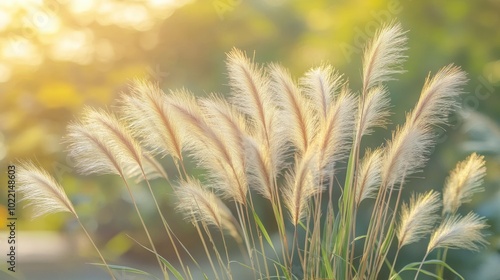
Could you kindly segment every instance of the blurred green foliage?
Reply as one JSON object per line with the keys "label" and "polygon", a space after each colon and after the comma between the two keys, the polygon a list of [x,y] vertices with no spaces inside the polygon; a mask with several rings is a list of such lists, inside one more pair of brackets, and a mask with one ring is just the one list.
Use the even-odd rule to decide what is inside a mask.
{"label": "blurred green foliage", "polygon": [[[255,61],[264,63],[277,61],[289,68],[296,78],[310,67],[329,62],[348,77],[353,91],[360,90],[361,60],[364,43],[383,24],[397,19],[409,32],[408,59],[403,67],[409,71],[399,76],[399,82],[389,83],[394,111],[392,128],[403,121],[404,113],[415,103],[428,71],[435,73],[439,68],[450,63],[460,65],[470,76],[462,102],[464,110],[482,112],[493,124],[500,125],[500,2],[496,0],[419,1],[387,0],[366,1],[358,0],[313,1],[285,0],[238,0],[184,1],[171,5],[176,1],[82,1],[48,1],[21,1],[18,7],[8,2],[0,4],[0,145],[2,171],[6,164],[20,158],[35,158],[62,182],[82,217],[100,237],[101,243],[109,253],[118,256],[134,246],[122,235],[139,231],[137,220],[116,177],[83,178],[76,175],[64,153],[65,146],[61,141],[67,123],[74,119],[85,105],[112,108],[120,92],[127,90],[127,81],[136,78],[150,78],[158,81],[165,90],[184,87],[200,95],[216,92],[225,93],[229,92],[225,70],[225,53],[236,47],[255,55]],[[443,133],[439,144],[422,176],[427,180],[415,178],[408,189],[441,188],[448,171],[469,153],[460,144],[466,137],[461,129],[464,118],[457,114]],[[50,229],[71,231],[71,223],[64,220],[64,215],[56,215],[34,223],[27,221],[22,224],[22,229]],[[499,194],[500,163],[487,157],[488,169],[485,198]],[[174,218],[180,221],[171,206],[168,186],[154,185],[158,193],[165,193],[163,205]],[[377,146],[390,136],[388,131],[377,131],[366,145]],[[498,223],[500,215],[498,208],[483,207],[482,214]],[[180,222],[176,225],[179,236],[193,237],[188,223]],[[492,228],[492,250],[500,249],[498,224]],[[4,215],[5,193],[0,193],[0,217]],[[163,159],[168,171],[174,169],[168,159]],[[157,240],[165,239],[161,232],[153,233]],[[500,151],[489,151],[490,155],[499,155]],[[150,223],[158,218],[150,214]],[[412,259],[412,252],[407,250],[408,257]],[[415,257],[420,251],[415,247]]]}

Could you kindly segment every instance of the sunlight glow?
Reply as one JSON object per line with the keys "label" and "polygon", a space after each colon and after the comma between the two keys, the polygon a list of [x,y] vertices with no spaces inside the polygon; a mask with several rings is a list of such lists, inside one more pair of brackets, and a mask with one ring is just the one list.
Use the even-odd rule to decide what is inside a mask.
{"label": "sunlight glow", "polygon": [[28,65],[37,65],[41,63],[42,59],[39,50],[33,43],[26,39],[21,37],[14,37],[7,41],[4,45],[1,51],[1,55],[6,61],[13,62],[17,64]]}
{"label": "sunlight glow", "polygon": [[90,50],[90,45],[92,44],[93,38],[92,33],[88,30],[78,31],[74,30],[70,30],[60,34],[52,46],[51,53],[51,58],[58,60],[73,61],[82,64],[86,64],[90,62],[92,58]]}
{"label": "sunlight glow", "polygon": [[33,16],[32,23],[33,28],[39,33],[43,35],[48,34],[52,34],[56,33],[60,30],[61,26],[61,24],[60,20],[54,13],[46,12],[39,12]]}
{"label": "sunlight glow", "polygon": [[86,13],[91,12],[96,9],[97,1],[93,0],[89,0],[83,1],[74,0],[68,2],[68,6],[71,12],[75,14],[82,14]]}
{"label": "sunlight glow", "polygon": [[5,82],[9,80],[11,76],[11,68],[6,65],[2,63],[0,63],[0,83]]}
{"label": "sunlight glow", "polygon": [[[106,27],[116,27],[141,32],[146,32],[152,29],[163,20],[172,14],[174,10],[186,4],[192,0],[143,0],[131,2],[127,2],[116,0],[88,0],[84,1],[76,0],[55,1],[33,0],[0,0],[0,33],[4,39],[0,43],[0,75],[1,73],[0,83],[5,82],[17,71],[27,66],[38,67],[43,61],[45,57],[55,60],[75,62],[81,64],[87,64],[95,60],[103,62],[115,59],[117,46],[115,46],[106,39]],[[155,40],[150,41],[145,47],[148,48],[155,45]],[[96,26],[95,22],[103,27]],[[154,38],[154,34],[148,37]]]}
{"label": "sunlight glow", "polygon": [[11,21],[11,16],[8,12],[1,10],[0,11],[0,31],[6,29]]}

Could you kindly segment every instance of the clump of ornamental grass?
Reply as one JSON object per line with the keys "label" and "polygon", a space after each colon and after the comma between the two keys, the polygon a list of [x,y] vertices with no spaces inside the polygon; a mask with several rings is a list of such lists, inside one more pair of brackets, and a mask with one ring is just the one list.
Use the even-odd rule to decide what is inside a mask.
{"label": "clump of ornamental grass", "polygon": [[[139,244],[154,255],[165,278],[192,279],[192,266],[201,267],[170,226],[155,196],[165,190],[152,190],[150,180],[163,180],[172,187],[177,200],[177,209],[195,227],[212,272],[202,272],[207,279],[240,279],[233,269],[249,269],[255,279],[376,279],[389,272],[389,279],[402,279],[402,275],[416,271],[415,280],[421,272],[441,279],[445,268],[462,277],[445,262],[448,249],[478,250],[486,243],[483,231],[487,226],[484,219],[473,213],[462,216],[457,209],[479,191],[486,171],[483,157],[474,153],[452,171],[444,186],[443,197],[435,189],[420,195],[404,188],[410,175],[421,172],[436,142],[436,127],[446,126],[448,115],[458,108],[457,100],[467,79],[465,73],[454,65],[445,66],[425,80],[418,102],[384,144],[374,149],[361,150],[362,138],[388,122],[390,100],[386,83],[402,70],[407,37],[399,24],[390,24],[379,30],[364,51],[361,90],[350,89],[347,79],[327,64],[313,68],[297,80],[280,64],[259,65],[235,48],[228,53],[226,62],[230,88],[229,98],[216,93],[198,98],[186,89],[171,90],[166,94],[157,84],[147,81],[135,81],[121,98],[116,113],[86,107],[81,119],[69,125],[65,140],[76,168],[81,174],[116,174],[121,178],[149,241],[148,245]],[[21,190],[27,200],[43,214],[63,211],[78,215],[63,190],[47,173],[28,163],[22,173]],[[145,223],[134,193],[140,185],[147,187],[178,262],[176,267],[160,255],[149,233],[150,224]],[[423,240],[429,245],[420,263],[398,264],[398,254],[408,245]],[[279,238],[273,240],[254,203],[256,196],[261,196],[270,206]],[[360,234],[356,227],[361,204],[372,199],[369,224],[365,232]],[[192,158],[205,173],[203,182],[191,175],[186,168],[186,157]],[[156,158],[172,157],[176,169],[167,173]],[[245,256],[242,261],[228,246],[227,237],[235,240]],[[339,165],[346,162],[345,182],[338,182]],[[414,193],[408,202],[403,201],[403,191]],[[98,250],[103,263],[109,269],[124,269],[118,266],[108,266]],[[428,260],[432,251],[439,251],[436,259]],[[222,245],[214,240],[220,234]],[[132,186],[129,179],[134,179],[138,186]],[[435,267],[436,273],[430,272],[429,267]],[[397,251],[389,255],[391,246]]]}

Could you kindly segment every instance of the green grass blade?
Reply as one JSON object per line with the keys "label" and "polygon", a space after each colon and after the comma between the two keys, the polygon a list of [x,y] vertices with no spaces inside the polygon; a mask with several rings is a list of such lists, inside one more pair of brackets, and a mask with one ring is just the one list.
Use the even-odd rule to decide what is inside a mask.
{"label": "green grass blade", "polygon": [[[126,266],[116,265],[108,265],[109,268],[113,270],[118,271],[127,272],[140,275],[144,275],[160,280],[160,279],[153,275],[147,272],[134,268]],[[98,263],[88,263],[92,265],[107,267],[106,266],[106,265]]]}
{"label": "green grass blade", "polygon": [[184,280],[184,279],[177,269],[175,269],[175,267],[163,257],[160,255],[158,255],[160,259],[165,265],[170,272],[176,277],[176,279],[180,280]]}
{"label": "green grass blade", "polygon": [[326,278],[329,279],[334,279],[333,271],[331,265],[330,266],[330,261],[328,255],[328,254],[324,248],[323,249],[322,247],[321,252],[323,263],[324,272],[326,273]]}
{"label": "green grass blade", "polygon": [[307,230],[307,228],[305,224],[301,221],[300,220],[298,224],[303,230]]}
{"label": "green grass blade", "polygon": [[[428,264],[441,265],[445,267],[451,272],[461,279],[461,280],[465,280],[461,275],[447,264],[444,262],[440,260],[428,260],[424,262],[424,264]],[[408,264],[400,270],[397,274],[398,275],[405,271],[416,271],[420,265],[421,262],[416,262]],[[419,270],[423,273],[427,275],[435,277],[437,279],[442,279],[442,278],[435,274],[428,271],[423,270]]]}
{"label": "green grass blade", "polygon": [[359,235],[361,236],[357,236],[353,241],[356,241],[361,240],[366,238],[366,235]]}
{"label": "green grass blade", "polygon": [[265,227],[256,213],[252,208],[252,213],[255,221],[262,233],[264,237],[273,250],[274,252],[275,250],[275,249],[270,237]]}

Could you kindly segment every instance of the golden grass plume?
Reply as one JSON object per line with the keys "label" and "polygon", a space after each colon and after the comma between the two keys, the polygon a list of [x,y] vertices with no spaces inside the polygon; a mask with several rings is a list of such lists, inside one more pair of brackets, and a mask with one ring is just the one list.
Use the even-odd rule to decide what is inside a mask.
{"label": "golden grass plume", "polygon": [[393,23],[384,26],[378,31],[364,52],[363,63],[363,93],[367,93],[369,89],[382,83],[392,79],[391,75],[403,72],[401,68],[401,64],[405,58],[402,52],[406,50],[406,43],[407,39],[401,25],[398,23]]}
{"label": "golden grass plume", "polygon": [[39,168],[33,162],[22,162],[19,167],[18,184],[17,190],[23,195],[23,200],[28,201],[27,206],[33,208],[32,217],[35,218],[48,214],[62,212],[70,212],[76,217],[78,217],[72,203],[67,196],[62,186],[58,184],[54,178],[44,170]]}
{"label": "golden grass plume", "polygon": [[470,213],[463,217],[457,215],[451,216],[445,219],[437,229],[433,232],[427,248],[427,254],[437,248],[463,249],[475,251],[478,251],[480,247],[488,243],[485,239],[484,234],[480,231],[488,227],[484,219],[473,213]]}
{"label": "golden grass plume", "polygon": [[378,190],[382,181],[381,176],[381,171],[383,150],[382,148],[378,148],[372,151],[368,149],[360,163],[359,169],[357,173],[356,188],[356,196],[355,198],[357,206],[365,199],[370,198],[375,198]]}
{"label": "golden grass plume", "polygon": [[170,155],[178,159],[182,159],[182,151],[181,136],[179,131],[178,124],[174,123],[166,94],[160,89],[158,85],[148,81],[135,80],[131,85],[129,94],[124,94],[120,103],[120,110],[125,120],[131,128],[130,130],[135,133],[154,154],[158,153],[164,156]]}
{"label": "golden grass plume", "polygon": [[400,221],[396,233],[399,241],[398,245],[399,249],[403,246],[416,242],[423,238],[426,234],[430,233],[432,229],[435,225],[439,217],[437,213],[440,207],[439,193],[434,191],[430,191],[424,194],[412,195],[409,204],[403,203],[400,215]]}
{"label": "golden grass plume", "polygon": [[313,104],[313,108],[317,113],[319,121],[326,121],[328,110],[336,95],[344,83],[341,75],[330,65],[324,65],[313,68],[306,72],[300,80],[300,84],[305,94],[310,98]]}
{"label": "golden grass plume", "polygon": [[188,220],[194,217],[195,221],[202,222],[215,226],[222,231],[223,230],[227,230],[229,234],[237,240],[241,240],[236,220],[230,211],[220,198],[210,191],[205,189],[198,180],[193,179],[189,179],[179,184],[176,194],[178,198],[177,210],[183,214]]}
{"label": "golden grass plume", "polygon": [[482,185],[484,176],[486,175],[486,170],[484,157],[477,154],[473,153],[463,161],[459,162],[446,181],[443,193],[443,213],[455,214],[462,203],[469,202],[474,194],[482,191],[485,189]]}

